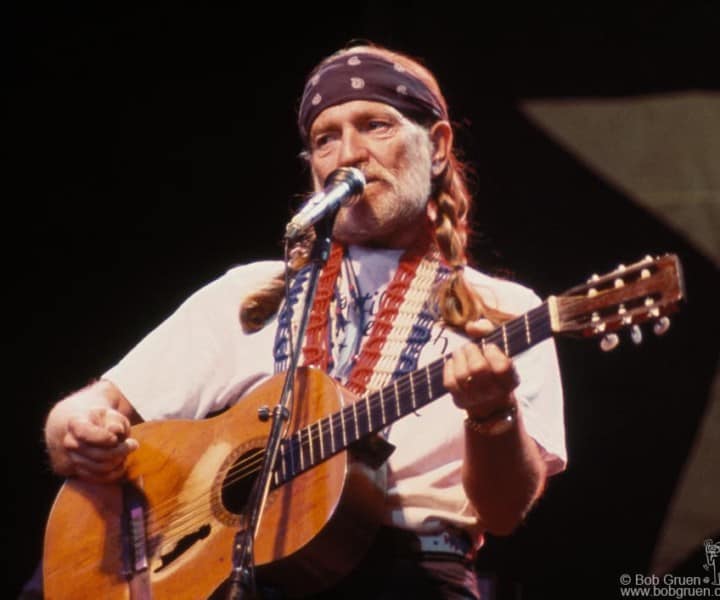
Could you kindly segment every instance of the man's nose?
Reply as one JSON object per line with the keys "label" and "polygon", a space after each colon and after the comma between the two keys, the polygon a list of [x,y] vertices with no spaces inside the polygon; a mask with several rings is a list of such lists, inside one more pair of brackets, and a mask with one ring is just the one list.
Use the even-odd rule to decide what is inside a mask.
{"label": "man's nose", "polygon": [[361,134],[355,128],[349,128],[343,131],[341,142],[340,151],[338,159],[339,166],[355,166],[366,162],[368,158],[368,150]]}

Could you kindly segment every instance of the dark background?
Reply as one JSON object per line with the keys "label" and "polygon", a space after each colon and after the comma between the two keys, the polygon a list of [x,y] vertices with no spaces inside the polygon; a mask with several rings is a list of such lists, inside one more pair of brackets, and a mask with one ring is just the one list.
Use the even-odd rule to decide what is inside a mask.
{"label": "dark background", "polygon": [[[644,94],[687,89],[718,89],[717,3],[633,3],[622,10],[587,4],[571,12],[550,7],[529,9],[519,2],[491,15],[483,6],[409,3],[402,9],[374,1],[355,7],[312,11],[307,7],[182,8],[149,4],[141,8],[16,8],[4,22],[6,103],[3,141],[6,147],[4,257],[9,391],[5,394],[10,492],[4,541],[8,567],[6,595],[14,598],[40,558],[45,519],[61,481],[48,471],[42,443],[43,419],[51,403],[100,375],[193,291],[237,263],[280,254],[280,237],[293,207],[308,184],[293,119],[305,74],[319,59],[354,38],[367,38],[421,57],[438,76],[460,129],[458,140],[476,171],[475,258],[483,267],[508,269],[544,297],[649,253],[678,252],[685,266],[689,301],[664,339],[648,335],[640,348],[625,342],[615,353],[602,354],[593,341],[558,340],[565,389],[569,470],[555,479],[527,523],[511,538],[490,540],[478,566],[496,577],[507,598],[616,597],[619,574],[646,572],[671,497],[701,417],[718,354],[716,308],[719,289],[717,268],[684,240],[584,166],[533,126],[518,109],[520,99]],[[695,556],[691,573],[697,575],[702,560]]]}

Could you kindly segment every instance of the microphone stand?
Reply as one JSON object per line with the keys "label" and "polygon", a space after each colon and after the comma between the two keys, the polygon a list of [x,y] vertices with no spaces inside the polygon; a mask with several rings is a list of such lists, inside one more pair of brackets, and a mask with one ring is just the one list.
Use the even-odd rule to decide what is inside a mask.
{"label": "microphone stand", "polygon": [[330,254],[331,232],[337,210],[318,222],[316,239],[313,245],[310,258],[311,268],[309,276],[308,290],[299,325],[298,335],[295,341],[279,402],[272,411],[272,424],[260,473],[253,486],[245,511],[247,516],[246,527],[236,533],[233,548],[231,575],[229,579],[230,584],[226,598],[230,600],[257,600],[258,596],[255,577],[253,544],[260,519],[269,491],[273,470],[276,463],[282,437],[283,424],[291,416],[287,406],[292,395],[292,391],[311,307],[313,303],[320,271]]}

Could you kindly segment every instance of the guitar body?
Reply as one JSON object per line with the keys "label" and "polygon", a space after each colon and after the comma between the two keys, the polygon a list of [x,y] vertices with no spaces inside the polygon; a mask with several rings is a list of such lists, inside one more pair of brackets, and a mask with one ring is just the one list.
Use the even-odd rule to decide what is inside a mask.
{"label": "guitar body", "polygon": [[[132,434],[141,446],[128,457],[128,483],[123,485],[94,484],[71,478],[62,487],[51,510],[45,537],[43,574],[46,599],[194,599],[207,598],[230,575],[236,530],[245,526],[241,513],[260,465],[272,421],[261,422],[257,417],[260,406],[275,407],[285,379],[284,373],[270,379],[221,415],[201,421],[156,421],[133,426]],[[349,451],[342,451],[269,492],[253,548],[259,580],[277,585],[293,596],[314,592],[336,581],[365,554],[378,523],[384,495],[383,474],[353,459]],[[301,369],[294,389],[295,404],[288,429],[292,432],[340,409],[354,399],[330,378],[316,369]],[[128,580],[126,527],[129,498],[139,499],[144,511],[139,520],[146,532],[147,568]]]}

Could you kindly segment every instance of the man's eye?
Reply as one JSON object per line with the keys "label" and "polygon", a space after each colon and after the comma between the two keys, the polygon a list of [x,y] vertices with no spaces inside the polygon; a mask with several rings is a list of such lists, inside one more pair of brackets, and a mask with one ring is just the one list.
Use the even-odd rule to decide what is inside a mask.
{"label": "man's eye", "polygon": [[333,137],[331,134],[320,134],[313,139],[313,148],[318,149],[322,148],[332,141]]}
{"label": "man's eye", "polygon": [[390,124],[385,121],[373,120],[368,122],[368,129],[373,130],[384,130],[390,127]]}

